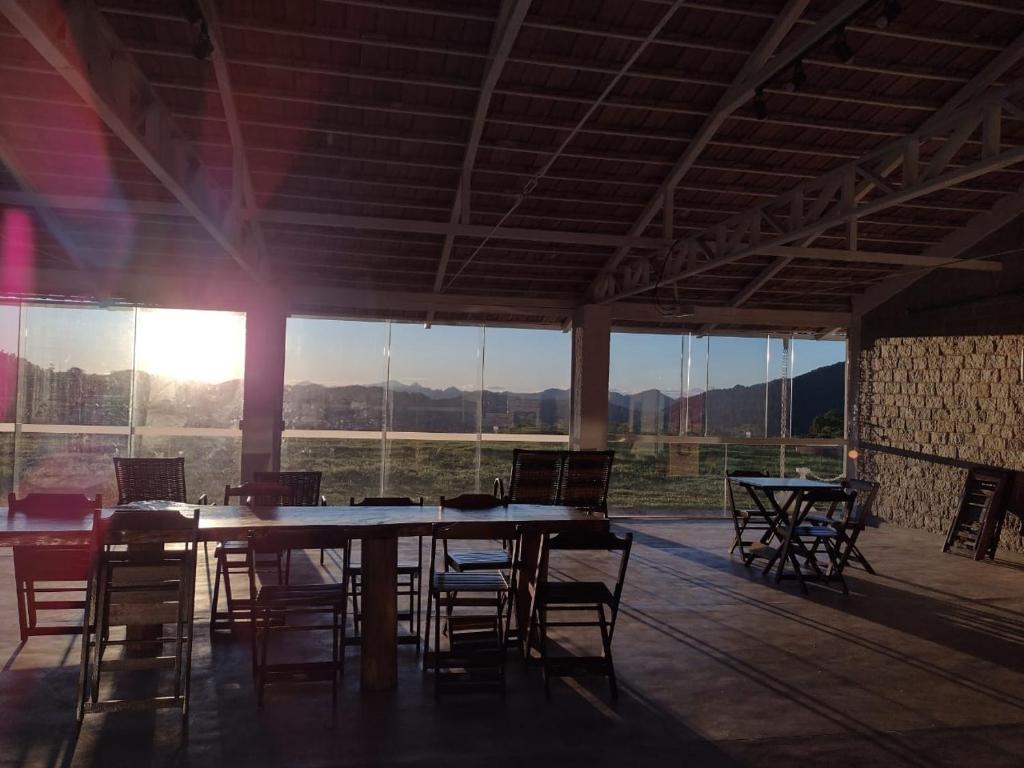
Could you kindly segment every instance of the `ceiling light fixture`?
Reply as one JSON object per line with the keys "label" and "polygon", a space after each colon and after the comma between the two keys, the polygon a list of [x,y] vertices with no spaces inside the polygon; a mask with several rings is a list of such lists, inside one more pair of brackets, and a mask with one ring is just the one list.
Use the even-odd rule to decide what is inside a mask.
{"label": "ceiling light fixture", "polygon": [[195,37],[192,47],[192,52],[196,59],[203,60],[207,60],[212,55],[214,48],[205,20],[201,20],[195,27]]}
{"label": "ceiling light fixture", "polygon": [[902,6],[898,0],[884,0],[881,12],[875,20],[875,27],[882,30],[887,29],[890,24],[902,11]]}
{"label": "ceiling light fixture", "polygon": [[767,116],[768,112],[764,89],[763,87],[756,88],[753,103],[753,108],[756,118],[763,121]]}

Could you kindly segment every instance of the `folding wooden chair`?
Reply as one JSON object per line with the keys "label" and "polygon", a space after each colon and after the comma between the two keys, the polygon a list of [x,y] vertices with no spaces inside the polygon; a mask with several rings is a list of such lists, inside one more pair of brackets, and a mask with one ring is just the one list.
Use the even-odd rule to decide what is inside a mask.
{"label": "folding wooden chair", "polygon": [[559,503],[559,493],[566,452],[559,450],[533,450],[517,448],[513,450],[513,457],[507,490],[503,478],[495,478],[495,495],[506,503],[518,503],[551,505]]}
{"label": "folding wooden chair", "polygon": [[[87,546],[17,546],[12,549],[20,634],[21,642],[26,642],[29,636],[81,633],[81,622],[77,617],[74,623],[40,624],[39,611],[63,611],[84,609],[87,581],[89,577],[91,548]],[[93,501],[81,494],[50,493],[30,493],[20,500],[11,492],[8,496],[8,518],[21,514],[31,519],[53,519],[81,520],[102,507],[102,498],[98,494]]]}
{"label": "folding wooden chair", "polygon": [[585,508],[608,516],[607,503],[614,454],[614,450],[582,450],[565,452],[558,499],[558,503],[565,505]]}
{"label": "folding wooden chair", "polygon": [[[424,640],[424,670],[429,669],[429,660],[433,660],[435,697],[449,689],[487,689],[505,691],[505,650],[507,642],[507,617],[512,599],[512,587],[500,570],[473,570],[469,572],[437,571],[438,542],[446,549],[449,541],[475,541],[494,538],[514,539],[518,533],[512,523],[481,522],[436,524],[432,539],[426,619],[427,630]],[[442,608],[447,622],[448,649],[442,650],[441,645]],[[434,632],[434,652],[430,653],[430,631]]]}
{"label": "folding wooden chair", "polygon": [[836,532],[836,536],[822,536],[811,550],[816,553],[819,544],[823,545],[826,540],[833,542],[837,556],[834,568],[841,573],[851,561],[859,564],[867,573],[874,574],[874,570],[856,543],[870,519],[873,502],[880,484],[871,481],[851,479],[843,481],[843,486],[848,489],[847,493],[850,498],[847,503],[834,505],[824,517],[810,514],[806,518],[812,528],[833,528]]}
{"label": "folding wooden chair", "polygon": [[764,536],[766,532],[774,529],[774,523],[763,510],[756,506],[752,507],[741,506],[737,503],[734,486],[732,479],[739,478],[767,477],[767,473],[762,471],[753,471],[739,470],[727,472],[726,482],[727,498],[735,531],[735,535],[728,554],[732,554],[738,547],[742,557],[746,559],[746,547],[757,542],[744,539],[744,535],[747,530],[758,533],[758,541]]}
{"label": "folding wooden chair", "polygon": [[[290,568],[290,550],[260,548],[265,544],[262,540],[253,545],[246,541],[226,541],[217,544],[215,551],[215,578],[211,603],[210,626],[211,638],[215,637],[217,632],[225,628],[233,632],[237,621],[247,621],[251,615],[251,602],[256,596],[256,579],[249,579],[250,567],[264,569],[275,567],[278,584],[287,584]],[[229,505],[232,499],[239,499],[244,504],[251,506],[273,506],[290,504],[293,488],[282,484],[252,481],[235,487],[226,484],[224,494],[224,504]],[[232,590],[231,574],[243,574],[248,580],[248,597],[238,598]],[[227,611],[221,611],[219,603],[220,587],[223,582]],[[261,559],[260,555],[270,556]]]}
{"label": "folding wooden chair", "polygon": [[[89,712],[180,707],[183,720],[188,720],[190,677],[193,637],[194,589],[199,509],[187,516],[175,511],[118,511],[105,521],[97,509],[93,516],[94,564],[89,584],[83,627],[78,715],[79,721]],[[126,682],[146,670],[171,674],[170,684],[156,679],[156,693],[147,697],[128,698],[110,677]],[[118,678],[121,672],[132,674]]]}
{"label": "folding wooden chair", "polygon": [[[419,650],[421,625],[422,591],[422,537],[417,537],[417,557],[415,561],[407,560],[398,562],[397,571],[397,597],[400,602],[403,597],[408,599],[408,611],[398,611],[398,621],[408,621],[409,633],[399,635],[398,640],[399,644],[414,644]],[[350,578],[349,592],[352,602],[355,634],[347,639],[348,644],[357,644],[361,641],[360,626],[362,617],[360,603],[362,592],[362,564],[353,564],[350,554],[348,570]],[[423,497],[416,501],[407,497],[368,497],[358,502],[352,497],[349,505],[362,507],[381,506],[423,507]]]}
{"label": "folding wooden chair", "polygon": [[[476,570],[510,570],[513,562],[513,555],[510,542],[505,541],[502,549],[475,549],[468,551],[448,551],[447,540],[443,540],[445,569],[460,572]],[[440,507],[464,510],[485,510],[503,506],[504,502],[498,497],[487,494],[464,494],[451,498],[440,497]]]}
{"label": "folding wooden chair", "polygon": [[[323,530],[269,531],[261,532],[249,541],[252,551],[282,551],[325,546],[341,549],[344,558],[341,583],[262,585],[251,602],[251,636],[253,672],[257,695],[257,706],[262,707],[266,684],[284,681],[330,681],[332,685],[332,705],[336,705],[338,679],[344,671],[344,654],[347,613],[347,586],[349,579],[347,561],[349,540],[328,528]],[[269,651],[271,635],[287,635],[299,632],[319,632],[330,631],[332,635],[332,652],[330,660],[303,658],[299,661],[269,661]],[[256,583],[255,558],[248,559],[250,584]]]}
{"label": "folding wooden chair", "polygon": [[[632,532],[621,537],[611,533],[589,533],[566,533],[545,537],[542,544],[538,584],[532,610],[532,625],[538,628],[539,650],[544,671],[545,693],[550,699],[550,680],[552,676],[566,675],[575,669],[595,670],[608,676],[611,699],[617,701],[618,693],[611,646],[633,538]],[[549,578],[551,553],[560,551],[619,552],[618,576],[612,588],[600,581],[553,581]],[[553,627],[596,627],[600,633],[603,653],[599,656],[551,657],[548,646],[548,629]],[[551,614],[570,615],[566,620],[552,620]],[[581,618],[579,614],[590,614],[590,618]]]}

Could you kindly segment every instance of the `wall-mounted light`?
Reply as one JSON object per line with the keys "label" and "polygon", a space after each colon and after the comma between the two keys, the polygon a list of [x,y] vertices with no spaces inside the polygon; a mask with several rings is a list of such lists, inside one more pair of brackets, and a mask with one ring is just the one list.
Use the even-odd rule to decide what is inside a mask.
{"label": "wall-mounted light", "polygon": [[898,0],[885,0],[882,5],[882,11],[875,20],[875,27],[882,30],[887,29],[890,24],[902,11],[902,7]]}

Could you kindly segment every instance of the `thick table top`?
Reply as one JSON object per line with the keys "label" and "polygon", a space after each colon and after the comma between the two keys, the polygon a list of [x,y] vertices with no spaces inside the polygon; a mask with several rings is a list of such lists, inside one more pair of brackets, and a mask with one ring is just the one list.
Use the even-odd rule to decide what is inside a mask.
{"label": "thick table top", "polygon": [[[538,533],[585,529],[607,530],[607,518],[575,507],[516,504],[485,510],[458,510],[433,506],[372,507],[350,506],[283,506],[261,507],[233,506],[200,506],[163,502],[148,502],[132,506],[137,509],[177,509],[188,514],[199,508],[200,541],[217,541],[244,539],[249,533],[276,529],[287,530],[326,528],[333,533],[359,539],[404,536],[430,535],[437,524],[465,522],[484,523],[512,523],[525,526]],[[0,547],[20,545],[75,545],[88,543],[92,525],[91,518],[28,518],[22,514],[9,515],[2,511],[0,518]],[[105,510],[104,514],[109,516],[114,510]]]}
{"label": "thick table top", "polygon": [[843,487],[838,483],[799,478],[759,477],[737,477],[731,479],[741,485],[768,491],[795,491],[829,489],[838,489]]}

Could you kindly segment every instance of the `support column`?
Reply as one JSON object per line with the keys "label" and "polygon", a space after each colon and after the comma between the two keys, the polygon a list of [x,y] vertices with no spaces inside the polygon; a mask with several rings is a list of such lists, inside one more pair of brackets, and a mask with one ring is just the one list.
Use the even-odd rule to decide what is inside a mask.
{"label": "support column", "polygon": [[845,432],[847,443],[847,453],[845,457],[846,477],[853,479],[858,478],[858,460],[851,457],[851,452],[859,451],[859,434],[860,430],[859,409],[860,357],[862,344],[861,335],[862,319],[855,315],[850,320],[847,333],[847,353],[845,407]]}
{"label": "support column", "polygon": [[251,480],[255,471],[279,471],[283,404],[286,320],[287,312],[281,298],[259,292],[255,294],[246,314],[245,370],[243,403],[241,472],[243,481]]}
{"label": "support column", "polygon": [[597,449],[606,449],[608,440],[608,396],[609,378],[610,308],[602,305],[586,305],[575,310],[572,324],[571,446],[574,450]]}

